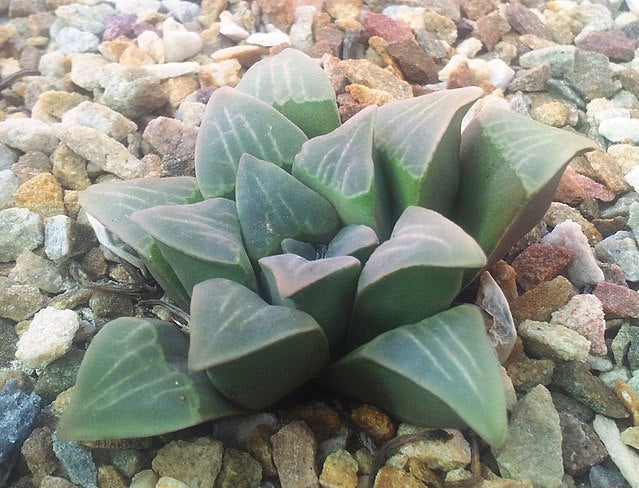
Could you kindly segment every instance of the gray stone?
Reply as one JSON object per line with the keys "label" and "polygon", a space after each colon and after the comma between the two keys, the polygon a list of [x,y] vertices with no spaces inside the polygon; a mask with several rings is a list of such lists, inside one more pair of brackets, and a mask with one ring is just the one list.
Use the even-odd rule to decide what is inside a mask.
{"label": "gray stone", "polygon": [[628,212],[628,219],[627,224],[631,231],[635,240],[635,241],[639,243],[639,202],[633,201],[630,206]]}
{"label": "gray stone", "polygon": [[301,5],[296,8],[295,13],[294,22],[290,29],[289,35],[291,46],[306,53],[310,52],[313,46],[313,35],[312,30],[313,20],[317,11],[313,6]]}
{"label": "gray stone", "polygon": [[152,462],[153,469],[162,477],[166,476],[174,478],[186,484],[192,488],[208,488],[213,486],[221,468],[223,451],[222,443],[209,437],[201,437],[185,441],[179,440],[170,442],[159,450]]}
{"label": "gray stone", "polygon": [[505,444],[498,449],[492,449],[502,476],[513,479],[522,480],[531,480],[536,487],[543,488],[559,488],[564,474],[561,446],[562,441],[559,417],[552,402],[551,395],[545,387],[538,385],[519,401],[513,410],[508,429],[508,434]]}
{"label": "gray stone", "polygon": [[10,362],[14,360],[17,341],[18,339],[13,325],[9,320],[0,319],[0,368],[6,367]]}
{"label": "gray stone", "polygon": [[15,206],[15,198],[16,192],[19,186],[19,180],[9,168],[5,170],[0,170],[0,209],[9,208]]}
{"label": "gray stone", "polygon": [[564,467],[567,473],[571,475],[580,475],[586,473],[591,467],[600,463],[607,457],[607,453],[601,441],[590,425],[574,415],[567,413],[559,413],[560,422],[562,433],[562,452]]}
{"label": "gray stone", "polygon": [[286,425],[271,437],[273,448],[273,460],[276,465],[282,488],[298,488],[303,486],[307,488],[319,488],[319,482],[316,470],[315,461],[317,450],[317,443],[312,432],[303,421],[295,421]]}
{"label": "gray stone", "polygon": [[16,260],[16,266],[9,272],[9,278],[21,284],[28,284],[38,288],[43,292],[56,293],[62,291],[64,286],[64,281],[58,267],[53,263],[40,256],[37,255],[30,251],[24,251]]}
{"label": "gray stone", "polygon": [[72,347],[65,355],[48,364],[40,373],[37,380],[34,391],[47,402],[51,402],[63,391],[74,386],[81,362],[85,353]]}
{"label": "gray stone", "polygon": [[11,209],[0,210],[0,262],[6,262],[15,260],[20,254],[26,250],[32,250],[42,244],[44,239],[44,230],[42,220],[39,215],[24,208],[9,208]]}
{"label": "gray stone", "polygon": [[615,384],[620,380],[628,382],[631,376],[630,371],[624,366],[616,366],[611,370],[606,372],[602,372],[598,377],[610,388],[614,388]]}
{"label": "gray stone", "polygon": [[76,54],[77,53],[96,52],[100,43],[99,37],[91,33],[82,31],[73,27],[63,27],[55,37],[55,41],[60,51],[66,55]]}
{"label": "gray stone", "polygon": [[553,380],[553,384],[570,396],[593,410],[594,412],[614,418],[627,418],[629,414],[610,388],[598,377],[591,374],[586,363],[573,361],[557,364],[555,368],[555,374]]}
{"label": "gray stone", "polygon": [[602,466],[594,466],[589,473],[590,488],[631,488],[625,480],[620,472],[616,469],[612,469]]}
{"label": "gray stone", "polygon": [[551,69],[552,76],[558,78],[572,71],[575,61],[575,46],[569,45],[557,45],[531,51],[520,56],[519,61],[520,66],[524,68],[533,68],[543,64],[548,64]]}
{"label": "gray stone", "polygon": [[[639,359],[634,352],[639,349],[639,327],[632,325],[629,323],[623,323],[612,341],[611,348],[615,361],[618,365],[622,365],[625,358],[627,357],[632,370],[639,369]],[[630,353],[632,349],[633,354]]]}
{"label": "gray stone", "polygon": [[[57,124],[54,129],[64,143],[68,145],[70,149],[104,171],[114,174],[123,179],[130,179],[143,176],[145,171],[144,164],[132,154],[128,150],[124,145],[96,129],[73,123],[67,124]],[[91,144],[86,143],[91,140]]]}
{"label": "gray stone", "polygon": [[184,24],[185,23],[193,22],[200,14],[200,5],[188,1],[180,0],[162,0],[162,4],[163,6],[173,18]]}
{"label": "gray stone", "polygon": [[148,123],[143,135],[145,141],[155,148],[162,157],[162,167],[165,173],[171,176],[188,176],[194,174],[194,159],[196,138],[199,131],[197,127],[189,126],[175,119],[164,117],[159,117]]}
{"label": "gray stone", "polygon": [[633,282],[639,280],[639,249],[632,233],[625,231],[619,231],[614,234],[604,239],[595,245],[596,256],[602,261],[619,265],[623,273],[626,280]]}
{"label": "gray stone", "polygon": [[40,398],[34,393],[27,395],[18,388],[17,381],[13,379],[6,382],[4,386],[0,391],[0,434],[0,485],[4,485],[19,456],[21,447],[33,429],[40,412]]}
{"label": "gray stone", "polygon": [[605,446],[611,459],[619,469],[623,476],[630,486],[634,488],[639,487],[639,454],[635,453],[627,446],[623,443],[620,437],[620,433],[615,421],[598,414],[593,422],[593,428],[598,435]]}
{"label": "gray stone", "polygon": [[10,169],[13,164],[17,161],[19,156],[19,152],[5,144],[0,143],[0,170]]}
{"label": "gray stone", "polygon": [[519,324],[518,331],[520,336],[524,342],[525,347],[532,354],[537,357],[547,358],[566,361],[573,360],[585,361],[588,357],[588,353],[591,344],[587,339],[577,332],[559,324],[552,324],[529,320],[525,320]]}
{"label": "gray stone", "polygon": [[121,114],[103,105],[88,101],[84,101],[64,114],[62,118],[62,123],[73,123],[92,128],[100,131],[117,141],[125,139],[127,135],[137,130],[137,125],[129,119],[125,117]]}
{"label": "gray stone", "polygon": [[188,126],[200,126],[206,107],[205,103],[189,101],[183,101],[176,111],[175,116],[176,119],[181,121]]}
{"label": "gray stone", "polygon": [[574,63],[571,69],[565,75],[565,79],[573,85],[586,100],[592,100],[596,98],[609,97],[622,87],[614,82],[614,74],[610,67],[610,63],[608,59],[605,55],[592,52],[584,51],[577,49],[575,52]]}
{"label": "gray stone", "polygon": [[606,219],[615,217],[620,216],[628,217],[629,215],[630,208],[635,202],[639,202],[639,195],[635,192],[630,192],[626,194],[619,197],[615,203],[611,206],[607,208],[601,210],[601,217]]}
{"label": "gray stone", "polygon": [[148,115],[168,102],[168,97],[158,77],[152,76],[140,69],[133,69],[114,63],[103,67],[100,73],[100,82],[104,92],[99,102],[121,113],[129,118],[136,118],[143,115]]}
{"label": "gray stone", "polygon": [[52,437],[54,453],[67,473],[71,482],[83,488],[97,488],[97,468],[88,449],[74,442],[59,440],[54,432]]}
{"label": "gray stone", "polygon": [[24,152],[37,151],[43,152],[49,154],[53,152],[57,146],[59,141],[50,126],[36,119],[22,118],[18,119],[10,119],[0,122],[0,142],[6,145]]}
{"label": "gray stone", "polygon": [[79,3],[74,3],[70,5],[62,5],[55,10],[56,17],[67,26],[76,28],[82,31],[89,32],[96,35],[102,34],[105,28],[105,16],[115,13],[114,9],[106,3],[102,3],[95,5],[83,5]]}
{"label": "gray stone", "polygon": [[258,486],[262,478],[262,467],[259,462],[252,458],[248,453],[231,448],[227,448],[224,453],[221,469],[216,479],[214,488],[254,488]]}

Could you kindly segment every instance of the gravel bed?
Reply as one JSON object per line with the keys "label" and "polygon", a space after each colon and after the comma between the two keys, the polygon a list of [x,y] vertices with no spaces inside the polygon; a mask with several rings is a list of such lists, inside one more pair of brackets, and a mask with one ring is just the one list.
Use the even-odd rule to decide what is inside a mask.
{"label": "gravel bed", "polygon": [[[466,486],[489,488],[639,487],[639,55],[639,0],[521,0],[412,0],[397,4],[387,0],[200,0],[0,0],[0,486],[31,487],[283,487],[361,488],[374,484],[376,488]],[[79,444],[58,439],[55,432],[88,342],[107,321],[119,316],[169,316],[167,310],[139,302],[149,296],[110,252],[98,244],[77,196],[90,185],[107,180],[193,174],[195,142],[207,100],[217,87],[237,85],[248,66],[291,45],[317,59],[333,83],[343,121],[371,103],[378,105],[447,88],[479,85],[486,93],[471,112],[495,104],[549,125],[583,133],[595,141],[600,148],[572,160],[562,178],[554,201],[543,219],[491,272],[507,296],[520,338],[503,368],[511,415],[506,445],[493,452],[469,431],[423,429],[396,421],[371,405],[362,405],[308,388],[267,412],[209,423],[170,435]],[[421,441],[393,446],[396,435],[423,433]]]}

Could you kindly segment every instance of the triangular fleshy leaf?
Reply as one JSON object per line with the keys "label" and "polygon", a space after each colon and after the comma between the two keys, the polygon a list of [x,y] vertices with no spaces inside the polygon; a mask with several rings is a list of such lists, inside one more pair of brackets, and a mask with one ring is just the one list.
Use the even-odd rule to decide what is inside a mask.
{"label": "triangular fleshy leaf", "polygon": [[321,377],[323,385],[340,393],[377,406],[405,421],[426,426],[460,428],[470,427],[492,446],[500,446],[505,439],[507,426],[506,403],[499,365],[495,353],[486,336],[481,312],[473,305],[462,305],[428,318],[416,324],[403,326],[382,335],[349,354],[330,367]]}
{"label": "triangular fleshy leaf", "polygon": [[258,261],[262,271],[262,282],[272,304],[287,306],[301,310],[312,316],[323,329],[331,349],[341,342],[346,334],[351,314],[353,301],[361,268],[360,262],[355,257],[345,256],[309,261],[295,254],[283,254],[263,258]]}
{"label": "triangular fleshy leaf", "polygon": [[244,249],[235,202],[222,198],[215,198],[188,205],[162,205],[136,212],[131,215],[131,220],[156,239],[163,255],[171,265],[186,290],[190,294],[194,285],[204,280],[218,277],[233,280],[256,291],[257,284],[251,263]]}
{"label": "triangular fleshy leaf", "polygon": [[282,240],[286,238],[292,238],[313,243],[327,243],[337,231],[339,219],[333,207],[325,198],[304,185],[282,169],[273,164],[245,154],[241,159],[238,170],[236,190],[238,215],[247,252],[252,259],[257,260],[263,257],[279,253]]}
{"label": "triangular fleshy leaf", "polygon": [[216,197],[232,198],[234,193],[236,172],[240,157],[245,153],[267,160],[290,171],[295,156],[307,138],[299,128],[267,103],[240,91],[227,87],[217,89],[210,98],[202,121],[195,149],[195,163],[197,180],[203,195],[207,198]]}
{"label": "triangular fleshy leaf", "polygon": [[310,261],[314,260],[318,258],[318,253],[316,248],[311,244],[294,239],[290,238],[287,238],[282,241],[281,246],[282,252],[286,254],[295,254],[304,258]]}
{"label": "triangular fleshy leaf", "polygon": [[390,232],[390,211],[387,190],[381,168],[373,159],[373,136],[376,107],[372,105],[362,110],[333,132],[307,141],[295,158],[292,174],[300,181],[326,198],[336,210],[344,225],[362,224],[371,227],[381,239],[386,239]]}
{"label": "triangular fleshy leaf", "polygon": [[364,265],[374,250],[379,244],[379,240],[373,229],[364,225],[350,225],[341,229],[330,242],[326,251],[325,258],[341,256],[352,256],[356,258]]}
{"label": "triangular fleshy leaf", "polygon": [[359,345],[386,331],[398,326],[417,322],[448,307],[460,290],[464,270],[469,268],[478,269],[485,265],[485,256],[478,244],[456,224],[434,211],[418,207],[408,207],[397,222],[390,239],[377,247],[368,260],[361,273],[355,302],[352,327],[349,339],[353,345]]}
{"label": "triangular fleshy leaf", "polygon": [[460,153],[461,177],[453,219],[471,235],[475,238],[488,257],[488,267],[497,261],[542,218],[552,200],[563,170],[573,156],[596,147],[594,142],[580,135],[564,130],[556,129],[511,112],[498,109],[488,109],[481,112],[464,130]]}
{"label": "triangular fleshy leaf", "polygon": [[442,91],[393,103],[380,107],[377,112],[375,131],[375,146],[379,150],[391,196],[395,216],[398,217],[407,206],[414,205],[433,209],[445,215],[450,215],[458,185],[459,175],[458,155],[461,132],[461,121],[471,104],[483,93],[479,87],[467,87],[458,89]]}
{"label": "triangular fleshy leaf", "polygon": [[213,388],[205,373],[188,371],[186,362],[189,340],[174,324],[153,320],[126,317],[114,320],[102,328],[92,341],[83,359],[72,396],[58,427],[58,437],[73,440],[92,440],[152,436],[174,431],[216,418],[240,413],[241,409],[230,402]]}
{"label": "triangular fleshy leaf", "polygon": [[138,254],[160,286],[183,308],[188,308],[189,297],[176,275],[163,257],[154,239],[129,219],[132,213],[159,205],[186,204],[198,202],[203,200],[194,177],[174,177],[172,178],[147,178],[99,183],[88,188],[80,194],[79,201],[85,211],[100,222],[106,229],[114,234]]}
{"label": "triangular fleshy leaf", "polygon": [[328,133],[339,126],[340,122],[334,90],[327,76],[317,63],[304,53],[293,49],[286,49],[272,57],[266,58],[254,64],[244,75],[236,88],[257,98],[271,105],[302,129],[309,138]]}
{"label": "triangular fleshy leaf", "polygon": [[328,364],[328,344],[322,329],[310,315],[293,308],[269,305],[256,294],[243,286],[225,279],[214,279],[200,283],[194,287],[191,307],[189,367],[195,370],[206,370],[211,381],[216,388],[237,404],[250,409],[264,408],[296,389],[317,375]]}

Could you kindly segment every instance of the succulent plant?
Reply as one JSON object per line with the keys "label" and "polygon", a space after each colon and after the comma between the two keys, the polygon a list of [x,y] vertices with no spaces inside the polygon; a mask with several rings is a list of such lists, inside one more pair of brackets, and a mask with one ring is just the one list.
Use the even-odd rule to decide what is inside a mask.
{"label": "succulent plant", "polygon": [[462,303],[450,308],[461,290],[498,259],[544,215],[566,163],[575,154],[592,147],[592,142],[574,133],[553,129],[506,110],[484,109],[461,131],[462,118],[483,92],[475,87],[443,91],[362,110],[341,126],[333,88],[321,68],[305,54],[289,49],[252,65],[236,88],[218,88],[208,103],[196,145],[196,177],[151,178],[95,184],[83,193],[79,201],[99,230],[102,242],[123,258],[148,271],[172,301],[190,314],[188,335],[170,323],[144,318],[118,318],[102,328],[88,347],[72,398],[59,426],[59,436],[79,440],[144,436],[173,431],[215,418],[266,408],[312,379],[334,392],[377,405],[400,419],[428,426],[470,427],[493,446],[503,442],[508,424],[499,361],[486,333],[482,312],[476,306]]}

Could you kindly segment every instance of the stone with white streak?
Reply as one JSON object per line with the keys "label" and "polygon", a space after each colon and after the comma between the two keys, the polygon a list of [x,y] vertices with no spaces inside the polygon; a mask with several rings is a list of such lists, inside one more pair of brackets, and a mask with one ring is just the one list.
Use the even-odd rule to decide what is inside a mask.
{"label": "stone with white streak", "polygon": [[[60,138],[68,145],[70,149],[97,166],[104,171],[114,174],[123,179],[130,179],[143,176],[145,170],[144,163],[139,160],[120,143],[99,130],[71,123],[72,124],[56,124],[55,129]],[[90,145],[86,141],[91,141]]]}
{"label": "stone with white streak", "polygon": [[639,488],[639,455],[624,444],[620,436],[620,433],[615,421],[601,415],[596,415],[593,425],[594,430],[600,438],[606,448],[611,459],[616,465],[626,480],[632,488]]}
{"label": "stone with white streak", "polygon": [[71,346],[73,338],[79,327],[79,318],[76,312],[69,310],[59,310],[52,307],[48,307],[35,314],[28,328],[22,335],[17,343],[16,356],[25,366],[35,369],[41,369],[56,359],[64,355]]}
{"label": "stone with white streak", "polygon": [[604,280],[603,272],[597,264],[587,238],[582,231],[579,224],[571,220],[567,220],[560,223],[554,228],[552,232],[542,238],[541,242],[545,244],[550,244],[564,246],[572,250],[576,254],[567,269],[567,273],[570,280],[574,285],[580,288],[586,285],[592,285]]}
{"label": "stone with white streak", "polygon": [[142,66],[143,71],[162,80],[173,78],[189,74],[195,74],[199,72],[201,66],[196,62],[169,62],[171,63],[166,63]]}

